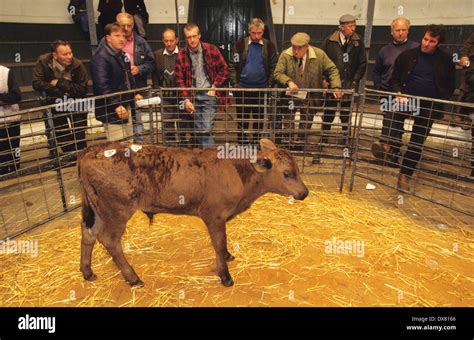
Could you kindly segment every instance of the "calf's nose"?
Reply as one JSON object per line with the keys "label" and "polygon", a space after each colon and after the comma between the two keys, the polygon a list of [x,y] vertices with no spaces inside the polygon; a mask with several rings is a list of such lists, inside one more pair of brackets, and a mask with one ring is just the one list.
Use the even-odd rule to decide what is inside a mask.
{"label": "calf's nose", "polygon": [[303,191],[303,192],[296,197],[299,200],[303,200],[308,196],[309,192],[307,188]]}

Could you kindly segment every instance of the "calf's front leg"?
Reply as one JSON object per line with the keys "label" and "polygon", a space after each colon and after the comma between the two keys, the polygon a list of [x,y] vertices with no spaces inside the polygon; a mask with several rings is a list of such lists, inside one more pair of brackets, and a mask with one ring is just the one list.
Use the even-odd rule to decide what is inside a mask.
{"label": "calf's front leg", "polygon": [[206,221],[207,228],[216,254],[216,260],[217,272],[222,284],[226,287],[233,286],[234,282],[229,272],[227,262],[232,260],[235,258],[227,251],[226,230],[226,226],[224,221]]}

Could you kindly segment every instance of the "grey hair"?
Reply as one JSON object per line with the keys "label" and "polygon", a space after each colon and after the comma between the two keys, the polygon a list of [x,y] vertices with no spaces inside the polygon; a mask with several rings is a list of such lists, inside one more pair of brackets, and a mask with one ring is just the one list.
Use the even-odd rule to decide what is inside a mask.
{"label": "grey hair", "polygon": [[408,26],[408,30],[410,27],[410,20],[405,17],[401,16],[400,16],[396,18],[392,21],[391,26],[392,30],[396,22],[400,21],[404,21]]}
{"label": "grey hair", "polygon": [[134,19],[132,15],[128,13],[124,12],[120,12],[122,13],[118,13],[116,17],[116,21],[119,21],[119,18],[123,17],[127,17],[126,18],[131,20],[134,24]]}
{"label": "grey hair", "polygon": [[265,25],[263,21],[259,18],[253,18],[248,25],[248,27],[249,31],[251,27],[260,28],[265,29]]}

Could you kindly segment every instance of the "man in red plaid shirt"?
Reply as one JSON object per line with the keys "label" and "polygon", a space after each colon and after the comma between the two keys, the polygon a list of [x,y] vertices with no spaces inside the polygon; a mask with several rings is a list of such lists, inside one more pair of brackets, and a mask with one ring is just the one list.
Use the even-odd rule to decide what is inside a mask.
{"label": "man in red plaid shirt", "polygon": [[212,44],[200,42],[201,36],[199,28],[196,24],[189,23],[184,28],[184,33],[187,44],[179,53],[176,60],[175,73],[176,80],[178,87],[185,88],[189,88],[194,87],[200,89],[195,91],[184,90],[179,92],[179,96],[182,100],[180,107],[184,104],[184,109],[188,112],[194,114],[195,127],[197,131],[196,143],[204,147],[208,147],[214,145],[214,140],[212,133],[217,109],[218,97],[221,105],[226,103],[225,93],[216,92],[213,88],[219,88],[226,87],[226,83],[228,78],[228,67],[218,48]]}

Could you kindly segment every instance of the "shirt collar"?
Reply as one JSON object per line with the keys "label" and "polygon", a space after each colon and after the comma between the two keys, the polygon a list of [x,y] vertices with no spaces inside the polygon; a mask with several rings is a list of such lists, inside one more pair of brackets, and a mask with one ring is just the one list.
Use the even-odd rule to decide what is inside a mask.
{"label": "shirt collar", "polygon": [[393,44],[396,45],[401,45],[405,44],[408,40],[408,39],[407,37],[404,41],[399,43],[394,40],[393,39]]}
{"label": "shirt collar", "polygon": [[341,44],[344,44],[345,42],[350,40],[352,38],[350,37],[345,37],[343,33],[340,30],[339,32],[339,36]]}
{"label": "shirt collar", "polygon": [[179,54],[177,53],[179,53],[179,49],[177,45],[172,53],[169,53],[167,49],[165,47],[163,53],[165,55]]}
{"label": "shirt collar", "polygon": [[[263,45],[264,45],[263,41],[261,38],[258,42],[258,44]],[[249,37],[249,40],[248,45],[249,45],[253,42]]]}
{"label": "shirt collar", "polygon": [[106,42],[106,48],[110,49],[108,50],[110,51],[117,55],[122,53],[122,50],[119,50],[114,48]]}

